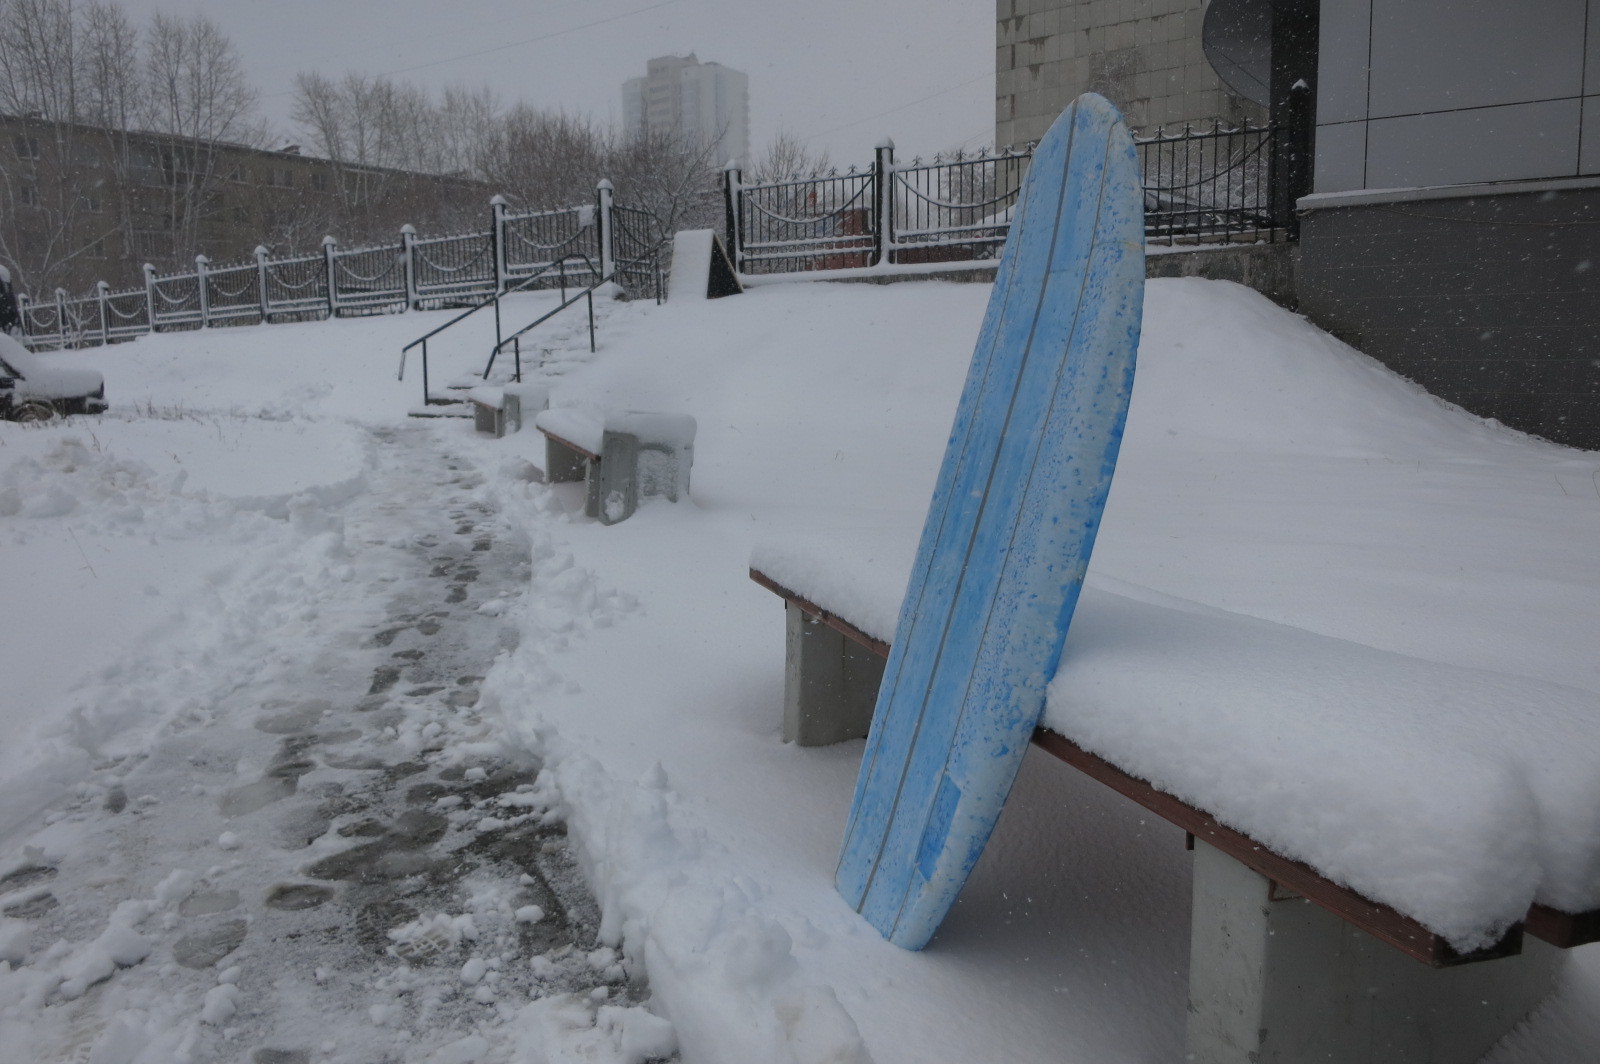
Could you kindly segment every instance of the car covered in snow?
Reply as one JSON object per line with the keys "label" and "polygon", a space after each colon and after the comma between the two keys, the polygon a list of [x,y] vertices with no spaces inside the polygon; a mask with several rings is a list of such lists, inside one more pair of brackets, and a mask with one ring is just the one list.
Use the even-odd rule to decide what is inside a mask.
{"label": "car covered in snow", "polygon": [[0,333],[0,417],[16,421],[42,421],[66,414],[99,413],[107,408],[103,376],[95,370],[50,365],[48,360],[30,352],[11,336]]}

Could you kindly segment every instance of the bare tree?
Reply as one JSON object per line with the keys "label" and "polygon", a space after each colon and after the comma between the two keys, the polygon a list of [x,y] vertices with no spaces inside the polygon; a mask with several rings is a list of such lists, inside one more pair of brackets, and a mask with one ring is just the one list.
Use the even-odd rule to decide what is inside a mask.
{"label": "bare tree", "polygon": [[751,167],[747,177],[754,183],[773,183],[822,173],[830,168],[830,155],[825,151],[813,152],[803,140],[781,129]]}
{"label": "bare tree", "polygon": [[445,89],[436,113],[436,127],[432,140],[432,152],[427,168],[433,172],[466,176],[479,176],[486,151],[493,137],[503,111],[499,97],[488,85],[475,89],[464,86],[450,86]]}
{"label": "bare tree", "polygon": [[558,209],[592,201],[596,183],[607,174],[608,164],[614,152],[611,137],[586,117],[540,110],[519,102],[503,117],[490,137],[478,167],[482,177],[491,185],[524,206],[537,209]]}
{"label": "bare tree", "polygon": [[38,117],[50,121],[75,121],[78,117],[77,92],[81,76],[76,63],[76,22],[72,0],[4,0],[0,5],[0,109],[15,115]]}
{"label": "bare tree", "polygon": [[460,181],[475,175],[498,118],[499,102],[490,89],[451,88],[439,104],[421,87],[354,72],[336,80],[314,72],[297,76],[293,117],[314,153],[328,159],[335,173],[338,209],[329,224],[345,238],[361,241],[389,238],[403,221],[425,230],[482,224],[487,194]]}
{"label": "bare tree", "polygon": [[105,168],[96,170],[96,186],[89,196],[108,211],[97,223],[95,240],[114,239],[123,258],[133,258],[136,252],[133,231],[133,193],[135,185],[132,169],[130,134],[136,127],[137,117],[144,109],[144,82],[140,73],[139,32],[121,9],[109,3],[92,2],[80,9],[78,50],[82,72],[80,99],[83,121],[99,129],[104,151]]}
{"label": "bare tree", "polygon": [[139,33],[123,11],[113,4],[92,2],[80,9],[78,29],[80,80],[78,120],[121,133],[133,129],[138,114],[143,108],[143,85],[140,77]]}
{"label": "bare tree", "polygon": [[246,81],[239,53],[224,33],[204,15],[184,20],[158,13],[152,19],[146,42],[146,73],[148,89],[148,121],[151,129],[201,141],[258,142],[264,139],[253,115],[259,93]]}
{"label": "bare tree", "polygon": [[693,138],[674,133],[639,133],[622,144],[612,157],[609,166],[619,197],[652,214],[661,240],[682,228],[705,228],[717,225],[721,209],[720,172],[716,137]]}
{"label": "bare tree", "polygon": [[10,147],[17,162],[0,170],[0,251],[17,269],[19,286],[38,290],[71,283],[91,268],[81,264],[88,254],[104,254],[106,238],[116,236],[117,212],[105,210],[117,200],[117,183],[82,124],[117,121],[123,130],[137,93],[126,81],[137,38],[120,12],[97,3],[78,6],[71,0],[0,0],[0,110],[19,116],[23,124]]}
{"label": "bare tree", "polygon": [[161,164],[167,192],[167,217],[162,221],[171,238],[170,253],[176,259],[185,259],[197,251],[202,224],[222,208],[220,190],[227,176],[220,169],[214,142],[260,144],[265,138],[253,115],[258,93],[245,78],[242,62],[232,42],[204,15],[185,20],[157,13],[153,18],[145,38],[146,122],[152,130],[172,135],[162,149]]}

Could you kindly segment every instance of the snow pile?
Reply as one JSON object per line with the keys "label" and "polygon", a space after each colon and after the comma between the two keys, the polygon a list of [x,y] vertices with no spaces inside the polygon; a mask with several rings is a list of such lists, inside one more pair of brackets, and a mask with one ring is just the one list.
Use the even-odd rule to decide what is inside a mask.
{"label": "snow pile", "polygon": [[1537,900],[1575,913],[1600,906],[1600,775],[1594,771],[1594,751],[1600,750],[1600,695],[1561,685],[1435,663],[1126,588],[1120,593],[1086,588],[1050,698],[1045,723],[1118,766],[1199,807],[1284,855],[1310,864],[1331,878],[1422,920],[1462,951],[1490,945]]}
{"label": "snow pile", "polygon": [[[584,519],[581,484],[540,484],[541,435],[478,438],[464,420],[399,430],[421,382],[393,380],[399,349],[445,316],[418,315],[169,334],[60,358],[106,375],[111,414],[37,429],[0,423],[0,548],[7,556],[8,621],[0,632],[0,828],[41,821],[63,869],[51,883],[29,881],[40,855],[0,848],[0,1040],[116,1064],[198,1061],[241,1031],[316,1030],[306,1051],[329,1062],[401,1057],[444,1064],[648,1060],[678,1046],[685,1061],[1156,1060],[1182,1053],[1189,871],[1182,833],[1050,758],[1030,754],[986,854],[931,949],[912,956],[885,944],[836,896],[831,879],[861,746],[800,750],[781,744],[784,610],[746,575],[748,560],[887,640],[987,296],[986,285],[766,285],[731,300],[604,305],[595,356],[582,321],[533,336],[523,369],[560,409],[677,411],[696,420],[693,491],[676,505],[655,498],[612,528]],[[1236,286],[1180,279],[1151,283],[1133,414],[1083,609],[1051,710],[1081,719],[1085,743],[1130,743],[1151,775],[1200,802],[1220,759],[1279,769],[1295,760],[1331,787],[1349,774],[1328,743],[1420,742],[1418,721],[1455,720],[1459,733],[1405,762],[1372,759],[1351,768],[1412,785],[1411,818],[1374,830],[1373,795],[1327,810],[1261,777],[1232,791],[1338,846],[1317,858],[1405,883],[1427,902],[1496,919],[1510,897],[1593,881],[1590,777],[1577,774],[1599,681],[1600,573],[1592,564],[1600,463],[1454,412]],[[316,687],[385,628],[390,592],[417,627],[446,584],[406,585],[393,556],[437,549],[408,519],[445,477],[457,484],[468,553],[478,517],[497,510],[495,557],[527,552],[480,600],[490,569],[464,602],[500,633],[483,647],[481,699],[469,712],[395,686],[403,711],[363,712],[358,744],[457,769],[477,788],[484,763],[531,752],[544,764],[537,781],[479,799],[427,801],[464,841],[563,822],[601,906],[602,943],[528,957],[511,940],[556,925],[555,901],[491,882],[373,925],[378,946],[432,953],[428,970],[375,952],[376,976],[353,984],[319,960],[299,992],[260,964],[186,973],[166,960],[178,913],[104,907],[65,939],[42,929],[81,910],[63,886],[83,872],[87,824],[122,825],[150,875],[105,896],[162,906],[153,883],[184,858],[148,851],[148,829],[193,814],[188,842],[220,863],[199,878],[211,891],[315,828],[298,805],[254,806],[267,764],[229,762],[258,717],[309,709],[303,727],[326,727]],[[1589,1059],[1600,1040],[1600,963],[1581,949],[1557,999],[1494,1062]],[[1458,869],[1508,863],[1460,897],[1387,862],[1408,838]],[[475,335],[429,342],[435,385],[481,367],[493,321]],[[166,755],[177,787],[164,802],[94,781]],[[228,781],[189,811],[182,790],[203,767],[169,751],[215,749]],[[579,970],[610,985],[622,974],[649,978],[650,1013],[620,992],[565,994]],[[478,1028],[429,1026],[444,996],[483,1020]],[[66,1009],[56,1005],[69,961],[79,982],[115,970]],[[351,845],[331,830],[304,850],[309,862]],[[1360,713],[1312,708],[1335,682]],[[329,1003],[356,1010],[336,1031],[319,1025]],[[533,983],[561,994],[528,1003],[512,988]],[[53,889],[62,903],[43,923],[30,914]],[[293,683],[300,694],[280,707],[259,696]]]}
{"label": "snow pile", "polygon": [[705,877],[700,850],[711,842],[683,840],[670,822],[675,796],[658,764],[633,786],[619,786],[591,759],[581,755],[561,758],[556,780],[570,805],[568,825],[579,845],[580,860],[603,905],[602,942],[643,946],[643,957],[653,985],[655,1005],[673,1021],[679,1042],[691,1060],[720,1064],[759,1060],[785,1064],[867,1064],[871,1059],[854,1022],[828,986],[806,982],[794,956],[791,935],[761,909],[761,889],[751,882],[720,883]]}
{"label": "snow pile", "polygon": [[[1600,626],[1600,584],[1578,561],[1587,526],[1600,516],[1600,490],[1578,491],[1600,466],[1592,458],[1518,435],[1448,406],[1249,291],[1230,285],[1178,280],[1151,284],[1133,408],[1092,569],[1049,701],[1045,723],[1114,762],[1335,879],[1417,918],[1465,950],[1492,942],[1536,900],[1575,912],[1600,906],[1600,784],[1589,753],[1600,748],[1600,672],[1581,644]],[[891,640],[921,520],[910,510],[861,530],[776,536],[757,544],[751,565],[880,639]]]}
{"label": "snow pile", "polygon": [[[0,640],[0,673],[6,676],[9,697],[0,704],[0,721],[12,738],[0,751],[0,829],[57,798],[93,757],[130,753],[180,710],[183,692],[167,675],[166,662],[180,653],[190,661],[197,690],[206,683],[205,654],[220,634],[273,621],[272,605],[301,610],[289,556],[296,555],[325,582],[337,583],[343,562],[338,525],[328,509],[362,489],[363,448],[350,427],[337,423],[293,426],[228,417],[139,418],[118,414],[56,427],[4,426],[7,464],[0,466],[0,543],[7,559],[6,607],[15,622]],[[60,616],[70,625],[24,622]],[[198,634],[184,628],[209,614]]]}
{"label": "snow pile", "polygon": [[[531,543],[535,575],[516,615],[525,634],[521,645],[498,662],[484,685],[484,705],[497,712],[511,734],[520,734],[549,765],[530,794],[501,796],[500,804],[510,810],[526,807],[565,822],[585,876],[602,906],[601,943],[626,949],[631,963],[642,965],[650,980],[654,1007],[669,1018],[688,1059],[714,1064],[760,1060],[788,1064],[864,1064],[871,1059],[853,1021],[829,987],[804,979],[783,926],[761,910],[759,889],[752,882],[727,884],[712,853],[720,848],[699,832],[684,833],[672,823],[678,797],[659,763],[651,765],[634,784],[622,781],[559,732],[542,729],[531,709],[552,694],[581,692],[551,649],[570,650],[621,621],[637,609],[629,597],[606,590],[593,573],[576,566],[572,555],[553,546],[547,533]],[[517,481],[522,491],[507,498],[536,527],[535,516],[554,504],[548,488]]]}
{"label": "snow pile", "polygon": [[100,934],[76,947],[60,941],[39,954],[39,963],[24,967],[28,952],[22,921],[5,921],[0,927],[0,1009],[19,1004],[41,1004],[77,1001],[92,987],[110,979],[120,971],[141,964],[151,955],[155,944],[139,928],[154,915],[172,910],[196,883],[193,874],[177,869],[154,889],[152,898],[124,900],[117,905]]}
{"label": "snow pile", "polygon": [[[670,1057],[679,1047],[671,1024],[643,1008],[600,1004],[595,998],[559,994],[523,1006],[507,1025],[517,1064],[641,1064]],[[475,1062],[483,1057],[441,1056],[435,1056],[436,1064]]]}
{"label": "snow pile", "polygon": [[900,525],[848,531],[831,530],[804,535],[781,535],[758,542],[752,551],[749,565],[784,587],[824,607],[876,639],[892,644],[920,530],[903,521]]}

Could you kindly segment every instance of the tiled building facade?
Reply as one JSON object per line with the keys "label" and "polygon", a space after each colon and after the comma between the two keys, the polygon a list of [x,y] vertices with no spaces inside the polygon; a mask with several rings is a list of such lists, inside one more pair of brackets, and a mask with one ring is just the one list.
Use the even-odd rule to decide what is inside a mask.
{"label": "tiled building facade", "polygon": [[1132,127],[1143,129],[1219,119],[1228,124],[1265,117],[1260,108],[1230,91],[1217,75],[1203,53],[1201,33],[1205,0],[997,0],[996,67],[996,143],[1020,145],[1038,139],[1071,100],[1084,91],[1096,91],[1120,106]]}

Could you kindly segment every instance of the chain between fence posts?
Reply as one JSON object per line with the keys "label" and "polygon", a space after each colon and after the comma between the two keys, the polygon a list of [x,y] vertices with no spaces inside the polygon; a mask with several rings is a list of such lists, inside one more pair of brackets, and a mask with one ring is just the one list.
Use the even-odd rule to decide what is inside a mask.
{"label": "chain between fence posts", "polygon": [[325,263],[325,282],[329,317],[333,318],[338,316],[338,301],[335,257],[337,246],[337,241],[332,235],[325,235],[322,241]]}
{"label": "chain between fence posts", "polygon": [[408,310],[420,309],[420,302],[416,284],[415,251],[416,229],[408,223],[401,227],[401,256],[406,306]]}
{"label": "chain between fence posts", "polygon": [[738,230],[738,197],[740,193],[742,173],[735,160],[729,160],[724,169],[725,225],[728,251],[733,258],[733,265],[736,273],[742,269],[741,254],[742,250]]}
{"label": "chain between fence posts", "polygon": [[108,282],[101,280],[96,283],[96,288],[102,347],[110,344],[109,327],[109,310],[108,303],[110,287]]}
{"label": "chain between fence posts", "polygon": [[614,187],[608,179],[601,179],[596,188],[598,211],[597,223],[598,227],[597,236],[601,278],[610,278],[615,271],[614,222],[612,211],[614,194]]}
{"label": "chain between fence posts", "polygon": [[894,194],[893,181],[894,159],[894,141],[886,136],[875,149],[874,175],[877,215],[874,235],[875,249],[875,266],[889,266],[894,242]]}
{"label": "chain between fence posts", "polygon": [[507,279],[505,231],[505,215],[507,202],[502,195],[494,195],[490,201],[492,216],[492,232],[491,237],[493,254],[495,289],[496,296],[505,293]]}
{"label": "chain between fence posts", "polygon": [[261,324],[270,324],[270,295],[268,275],[268,262],[269,251],[264,245],[258,245],[254,250],[254,256],[257,264],[258,284]]}
{"label": "chain between fence posts", "polygon": [[209,327],[209,297],[206,270],[209,260],[205,255],[201,254],[195,257],[200,325],[202,329]]}
{"label": "chain between fence posts", "polygon": [[147,319],[151,333],[157,332],[155,279],[155,267],[149,263],[145,263],[142,267],[144,277],[147,303]]}

